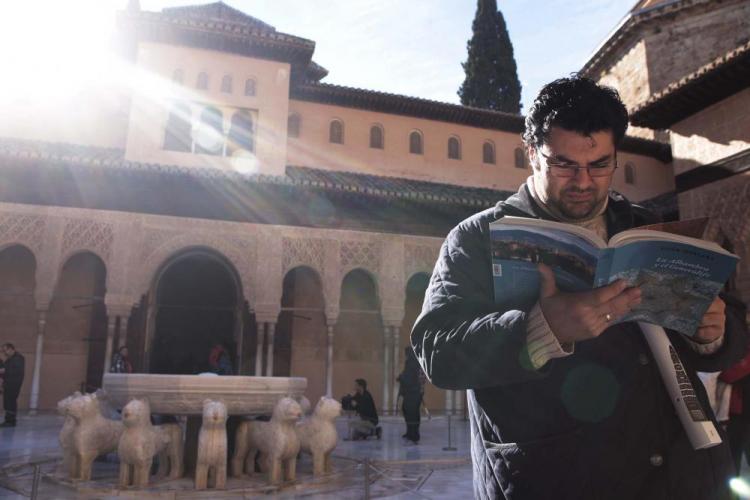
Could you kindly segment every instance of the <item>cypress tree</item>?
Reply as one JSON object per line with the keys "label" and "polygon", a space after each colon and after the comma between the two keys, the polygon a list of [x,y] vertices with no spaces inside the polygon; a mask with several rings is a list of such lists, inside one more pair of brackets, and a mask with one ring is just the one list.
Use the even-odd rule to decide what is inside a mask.
{"label": "cypress tree", "polygon": [[467,61],[462,64],[466,77],[458,92],[463,105],[514,113],[521,113],[521,87],[517,74],[517,68],[513,53],[513,49],[502,13],[498,10],[496,0],[478,0],[477,11],[472,25],[473,35],[467,44],[468,56]]}

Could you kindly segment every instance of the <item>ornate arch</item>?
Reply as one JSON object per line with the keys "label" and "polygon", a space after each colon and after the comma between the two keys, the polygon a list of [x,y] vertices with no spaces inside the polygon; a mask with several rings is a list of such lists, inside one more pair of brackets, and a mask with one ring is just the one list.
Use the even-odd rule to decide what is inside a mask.
{"label": "ornate arch", "polygon": [[177,255],[193,250],[202,250],[213,253],[222,258],[231,265],[238,278],[241,289],[240,293],[252,306],[254,302],[254,285],[250,269],[250,263],[254,257],[253,248],[250,241],[197,234],[185,234],[169,238],[151,251],[141,255],[138,265],[140,269],[131,288],[131,294],[139,296],[147,292],[151,287],[160,269]]}

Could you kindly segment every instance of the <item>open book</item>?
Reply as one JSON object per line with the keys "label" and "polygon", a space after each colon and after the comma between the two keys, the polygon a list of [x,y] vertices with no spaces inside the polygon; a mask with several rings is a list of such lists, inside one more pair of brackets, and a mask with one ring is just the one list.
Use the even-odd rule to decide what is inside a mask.
{"label": "open book", "polygon": [[540,279],[536,264],[544,263],[554,270],[558,288],[565,291],[581,291],[603,286],[623,278],[632,286],[639,286],[642,291],[642,302],[630,313],[616,321],[639,321],[656,324],[691,336],[696,332],[703,316],[711,303],[735,269],[738,257],[712,242],[666,232],[643,229],[633,229],[617,234],[607,243],[592,231],[574,225],[542,220],[507,216],[490,224],[493,284],[496,302],[506,304],[534,303],[539,295]]}

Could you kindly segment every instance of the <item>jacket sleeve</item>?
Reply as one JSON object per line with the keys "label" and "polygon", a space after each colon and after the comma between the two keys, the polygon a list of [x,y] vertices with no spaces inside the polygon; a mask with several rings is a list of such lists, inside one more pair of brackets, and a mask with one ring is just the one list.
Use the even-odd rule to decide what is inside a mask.
{"label": "jacket sleeve", "polygon": [[[743,358],[747,351],[748,341],[748,332],[745,318],[746,310],[742,302],[730,295],[720,294],[721,298],[725,301],[726,307],[725,311],[726,317],[724,339],[722,347],[715,353],[708,355],[702,355],[687,347],[681,351],[680,356],[689,358],[691,365],[699,372],[715,372],[727,369]],[[682,338],[683,343],[688,342]],[[682,336],[675,333],[674,335]]]}
{"label": "jacket sleeve", "polygon": [[494,304],[488,227],[470,219],[461,224],[450,233],[443,245],[426,293],[422,311],[412,330],[411,342],[424,371],[434,385],[448,389],[475,389],[522,382],[542,377],[551,362],[538,371],[532,367],[526,347],[527,315],[533,304],[526,307]]}

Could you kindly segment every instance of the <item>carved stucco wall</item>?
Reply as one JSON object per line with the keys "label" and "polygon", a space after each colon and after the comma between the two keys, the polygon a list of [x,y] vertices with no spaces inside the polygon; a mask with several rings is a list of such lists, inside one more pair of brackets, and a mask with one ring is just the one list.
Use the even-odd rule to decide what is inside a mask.
{"label": "carved stucco wall", "polygon": [[33,252],[37,263],[36,292],[37,302],[49,301],[63,265],[72,256],[80,252],[92,252],[104,262],[107,274],[107,293],[105,299],[108,308],[121,310],[135,304],[150,290],[159,271],[175,257],[188,250],[201,249],[218,254],[231,265],[239,278],[245,299],[262,321],[275,321],[279,312],[284,275],[296,266],[311,267],[321,279],[328,323],[335,323],[338,317],[342,279],[352,269],[363,269],[372,276],[378,291],[383,319],[386,324],[397,325],[403,317],[406,281],[417,272],[431,273],[442,240],[435,238],[325,229],[262,225],[66,208],[54,208],[2,203],[0,207],[0,249],[15,244],[25,245]]}

